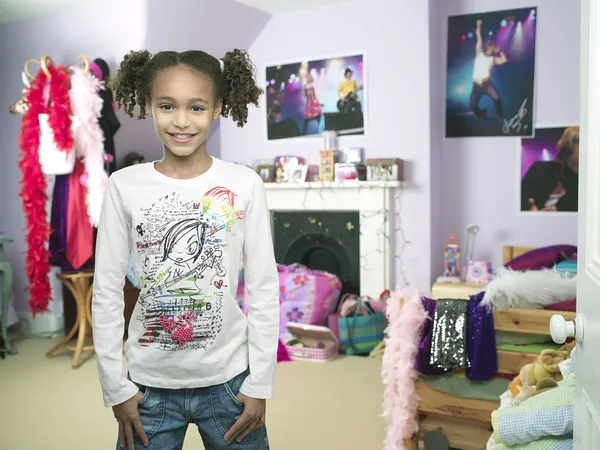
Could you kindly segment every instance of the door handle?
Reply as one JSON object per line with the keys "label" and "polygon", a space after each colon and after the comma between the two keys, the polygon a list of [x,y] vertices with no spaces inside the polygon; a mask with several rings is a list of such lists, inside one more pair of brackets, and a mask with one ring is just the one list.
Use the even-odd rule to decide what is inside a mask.
{"label": "door handle", "polygon": [[583,315],[577,313],[575,321],[566,321],[562,315],[552,315],[550,322],[550,331],[553,341],[558,344],[564,344],[568,337],[575,337],[577,344],[582,344],[584,333],[584,320]]}

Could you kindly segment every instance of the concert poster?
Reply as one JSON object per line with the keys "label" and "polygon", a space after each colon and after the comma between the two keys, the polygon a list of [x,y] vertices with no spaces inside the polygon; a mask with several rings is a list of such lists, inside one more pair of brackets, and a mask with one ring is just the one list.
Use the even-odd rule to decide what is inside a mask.
{"label": "concert poster", "polygon": [[446,137],[513,136],[533,136],[534,108],[534,91],[537,15],[537,7],[448,17],[448,29],[446,101]]}
{"label": "concert poster", "polygon": [[519,198],[520,212],[541,214],[546,213],[576,213],[578,209],[578,180],[579,158],[579,126],[562,126],[558,127],[535,127],[535,138],[521,138],[521,154],[519,167],[520,193]]}
{"label": "concert poster", "polygon": [[335,131],[339,135],[362,135],[365,131],[365,122],[364,117],[366,106],[365,71],[363,54],[325,59],[304,61],[268,66],[266,70],[266,119],[268,140],[310,137],[318,136],[325,131]]}

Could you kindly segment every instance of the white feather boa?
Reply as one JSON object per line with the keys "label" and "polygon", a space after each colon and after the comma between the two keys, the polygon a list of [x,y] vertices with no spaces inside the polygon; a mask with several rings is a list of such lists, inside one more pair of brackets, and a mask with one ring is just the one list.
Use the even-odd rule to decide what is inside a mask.
{"label": "white feather boa", "polygon": [[428,316],[423,307],[421,297],[416,289],[407,289],[403,291],[394,292],[388,300],[386,311],[389,319],[388,334],[382,364],[382,379],[385,386],[385,392],[383,408],[383,414],[387,422],[387,432],[384,450],[403,450],[405,441],[418,431],[416,417],[419,399],[415,386],[418,376],[414,366],[421,338],[423,324]]}
{"label": "white feather boa", "polygon": [[558,271],[549,269],[525,271],[516,271],[501,267],[493,279],[485,288],[485,293],[481,305],[490,308],[517,308],[540,309],[547,305],[575,298],[577,289],[576,277],[568,277]]}
{"label": "white feather boa", "polygon": [[99,90],[104,88],[103,84],[90,72],[86,74],[82,67],[72,67],[70,97],[73,114],[77,117],[79,124],[75,136],[77,156],[82,158],[83,163],[87,177],[87,188],[86,205],[90,222],[94,228],[98,226],[105,188],[108,176],[104,168],[105,161],[104,156],[104,136],[98,122],[101,112],[103,101],[99,94]]}

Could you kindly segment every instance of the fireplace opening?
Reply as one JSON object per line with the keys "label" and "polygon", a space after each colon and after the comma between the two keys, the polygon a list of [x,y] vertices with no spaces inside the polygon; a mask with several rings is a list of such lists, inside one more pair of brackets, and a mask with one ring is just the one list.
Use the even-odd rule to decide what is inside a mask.
{"label": "fireplace opening", "polygon": [[314,270],[320,270],[336,275],[342,283],[341,295],[348,293],[360,294],[360,246],[359,213],[340,211],[333,212],[317,211],[287,212],[273,212],[274,227],[274,241],[276,261],[280,264],[289,265],[295,263],[304,265]]}

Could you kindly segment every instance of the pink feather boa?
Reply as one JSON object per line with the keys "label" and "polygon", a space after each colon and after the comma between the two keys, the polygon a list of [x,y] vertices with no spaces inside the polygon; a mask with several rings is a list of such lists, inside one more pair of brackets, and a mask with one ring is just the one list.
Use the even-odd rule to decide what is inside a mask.
{"label": "pink feather boa", "polygon": [[[418,431],[416,416],[419,400],[415,386],[418,374],[414,368],[415,360],[418,350],[421,337],[421,332],[424,322],[428,316],[423,307],[420,295],[415,289],[409,289],[398,292],[393,292],[387,303],[387,312],[389,323],[384,355],[382,361],[382,378],[386,387],[383,408],[383,414],[388,424],[384,450],[396,450],[405,449],[403,442]],[[400,306],[403,298],[404,305]]]}
{"label": "pink feather boa", "polygon": [[82,158],[87,180],[87,193],[86,200],[87,212],[92,226],[98,226],[106,183],[108,176],[104,168],[105,161],[104,156],[104,136],[98,122],[101,112],[103,100],[99,95],[99,90],[105,87],[91,72],[86,74],[82,67],[72,67],[70,98],[73,112],[79,122],[75,137],[77,156]]}

